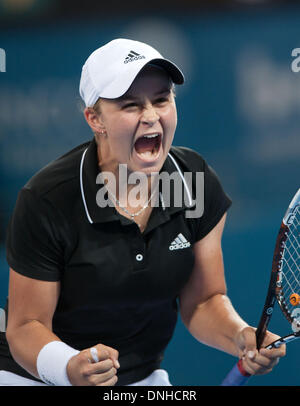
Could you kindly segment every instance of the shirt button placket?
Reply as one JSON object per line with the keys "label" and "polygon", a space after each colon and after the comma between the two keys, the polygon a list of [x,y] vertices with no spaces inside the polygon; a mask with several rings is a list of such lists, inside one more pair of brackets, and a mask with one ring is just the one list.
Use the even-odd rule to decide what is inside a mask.
{"label": "shirt button placket", "polygon": [[141,261],[143,260],[143,255],[141,254],[137,254],[136,256],[136,260],[140,262]]}
{"label": "shirt button placket", "polygon": [[143,236],[140,235],[139,230],[138,233],[132,238],[130,242],[131,244],[131,248],[133,256],[133,262],[134,270],[138,271],[139,270],[144,269],[146,264],[145,258],[145,254],[146,246]]}

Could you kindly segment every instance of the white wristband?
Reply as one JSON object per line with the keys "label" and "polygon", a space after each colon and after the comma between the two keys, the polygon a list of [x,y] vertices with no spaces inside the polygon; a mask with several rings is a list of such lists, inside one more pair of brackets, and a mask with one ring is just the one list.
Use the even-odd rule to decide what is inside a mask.
{"label": "white wristband", "polygon": [[39,353],[37,359],[37,370],[41,380],[43,380],[46,384],[50,385],[59,386],[72,386],[68,378],[66,369],[68,363],[71,358],[80,352],[60,341],[52,341],[44,346]]}

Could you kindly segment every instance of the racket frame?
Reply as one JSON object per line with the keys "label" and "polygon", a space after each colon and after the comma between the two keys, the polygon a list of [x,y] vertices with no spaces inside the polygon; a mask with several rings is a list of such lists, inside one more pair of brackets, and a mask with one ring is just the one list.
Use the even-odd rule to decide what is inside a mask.
{"label": "racket frame", "polygon": [[[300,321],[294,321],[291,314],[288,309],[282,293],[281,276],[282,261],[286,239],[287,240],[290,231],[289,226],[296,214],[295,212],[300,204],[300,190],[299,188],[291,202],[283,218],[277,237],[273,255],[271,275],[264,307],[260,318],[256,332],[257,347],[258,351],[262,345],[267,329],[269,323],[273,313],[274,306],[277,301],[284,315],[291,324],[296,323],[296,331],[293,327],[294,332],[273,342],[266,347],[267,349],[276,348],[300,337]],[[222,383],[222,385],[244,385],[251,375],[244,369],[241,358],[226,377]]]}
{"label": "racket frame", "polygon": [[[281,269],[281,263],[283,251],[284,244],[287,238],[289,230],[288,226],[282,221],[278,234],[275,246],[272,263],[272,268],[268,291],[265,302],[262,314],[256,331],[257,349],[259,350],[262,345],[268,325],[272,316],[275,303],[279,296],[281,287],[280,289],[277,284],[279,277],[279,273]],[[286,311],[284,307],[283,311],[286,317],[287,317]],[[288,320],[291,322],[291,319]]]}

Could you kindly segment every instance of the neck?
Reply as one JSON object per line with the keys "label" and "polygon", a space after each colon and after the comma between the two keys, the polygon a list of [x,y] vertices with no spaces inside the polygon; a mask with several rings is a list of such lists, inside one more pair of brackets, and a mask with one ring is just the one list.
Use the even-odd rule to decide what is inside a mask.
{"label": "neck", "polygon": [[98,150],[98,155],[99,165],[106,181],[106,187],[112,198],[118,200],[117,204],[123,207],[139,208],[147,204],[151,205],[152,196],[155,196],[158,188],[158,174],[147,175],[140,172],[130,172],[126,164],[120,164],[113,161],[100,159],[99,152],[99,147]]}

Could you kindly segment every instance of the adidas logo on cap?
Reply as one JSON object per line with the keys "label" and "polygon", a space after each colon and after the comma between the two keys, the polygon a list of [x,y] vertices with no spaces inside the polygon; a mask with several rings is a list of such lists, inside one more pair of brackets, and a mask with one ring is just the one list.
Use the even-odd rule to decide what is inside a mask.
{"label": "adidas logo on cap", "polygon": [[190,247],[190,242],[188,242],[184,236],[180,233],[174,240],[169,247],[169,250],[174,250],[186,248]]}
{"label": "adidas logo on cap", "polygon": [[139,54],[133,51],[130,51],[127,57],[125,58],[124,63],[125,64],[141,59],[145,59],[145,56]]}

